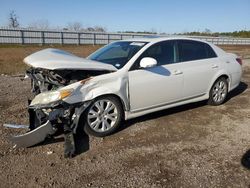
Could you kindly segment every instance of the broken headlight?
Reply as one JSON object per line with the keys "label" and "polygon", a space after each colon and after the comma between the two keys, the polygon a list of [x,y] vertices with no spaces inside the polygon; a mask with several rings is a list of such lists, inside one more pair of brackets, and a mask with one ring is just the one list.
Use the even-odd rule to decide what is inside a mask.
{"label": "broken headlight", "polygon": [[42,105],[46,105],[48,104],[57,102],[71,95],[73,91],[73,89],[64,89],[66,90],[61,90],[45,92],[38,94],[32,101],[30,105],[31,106]]}

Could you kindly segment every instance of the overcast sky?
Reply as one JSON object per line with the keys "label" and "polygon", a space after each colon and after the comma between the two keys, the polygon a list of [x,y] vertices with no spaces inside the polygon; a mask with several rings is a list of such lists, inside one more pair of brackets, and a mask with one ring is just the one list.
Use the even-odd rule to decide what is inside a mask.
{"label": "overcast sky", "polygon": [[170,33],[179,32],[203,31],[207,28],[214,32],[242,30],[250,30],[250,0],[175,0],[76,0],[72,1],[66,0],[0,0],[0,26],[5,26],[8,22],[8,15],[11,10],[15,10],[19,18],[21,26],[24,27],[37,20],[48,20],[50,27],[64,27],[70,22],[81,22],[84,27],[95,26],[97,25],[106,27],[110,31],[153,31]]}

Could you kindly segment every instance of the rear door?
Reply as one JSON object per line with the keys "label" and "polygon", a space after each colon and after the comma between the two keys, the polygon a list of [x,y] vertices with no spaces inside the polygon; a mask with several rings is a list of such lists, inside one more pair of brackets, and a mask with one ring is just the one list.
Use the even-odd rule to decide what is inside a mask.
{"label": "rear door", "polygon": [[218,70],[220,65],[218,61],[217,56],[211,47],[206,43],[201,42],[197,41],[187,40],[178,40],[178,54],[180,66],[183,71],[184,80],[183,93],[183,98],[190,98],[197,97],[204,94],[208,91],[211,81]]}

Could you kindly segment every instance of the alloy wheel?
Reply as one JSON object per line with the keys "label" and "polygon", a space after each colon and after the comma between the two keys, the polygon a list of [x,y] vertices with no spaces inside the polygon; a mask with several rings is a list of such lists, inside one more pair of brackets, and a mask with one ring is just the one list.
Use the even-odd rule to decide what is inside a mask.
{"label": "alloy wheel", "polygon": [[88,112],[87,116],[87,120],[89,125],[94,131],[99,132],[105,132],[109,130],[114,126],[118,119],[118,111],[116,106],[113,102],[109,100],[102,99],[95,101],[95,102],[91,107]]}
{"label": "alloy wheel", "polygon": [[227,91],[227,84],[222,80],[218,81],[214,86],[212,91],[212,95],[214,102],[219,103],[223,101],[224,101],[225,97],[226,99]]}

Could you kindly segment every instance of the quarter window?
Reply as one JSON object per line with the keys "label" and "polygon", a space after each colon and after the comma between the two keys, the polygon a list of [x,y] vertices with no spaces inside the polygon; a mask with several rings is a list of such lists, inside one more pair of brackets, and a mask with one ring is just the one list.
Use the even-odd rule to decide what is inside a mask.
{"label": "quarter window", "polygon": [[205,44],[206,46],[207,54],[207,58],[212,58],[217,57],[216,52],[215,54],[214,50],[211,48],[212,47],[207,44]]}

